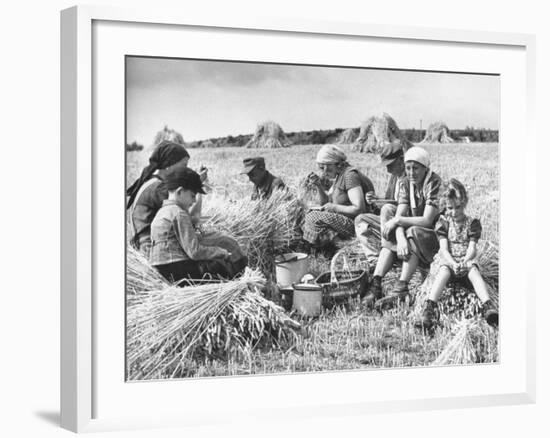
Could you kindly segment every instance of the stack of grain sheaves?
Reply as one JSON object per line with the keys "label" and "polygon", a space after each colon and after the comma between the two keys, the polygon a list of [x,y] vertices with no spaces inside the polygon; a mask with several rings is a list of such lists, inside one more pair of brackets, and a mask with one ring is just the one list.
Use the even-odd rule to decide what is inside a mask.
{"label": "stack of grain sheaves", "polygon": [[[193,285],[181,288],[152,277],[148,286],[155,289],[143,290],[136,288],[147,285],[143,278],[136,280],[133,273],[141,271],[136,264],[128,273],[127,312],[127,375],[130,380],[154,379],[184,376],[191,361],[205,359],[236,360],[242,357],[249,357],[252,351],[261,348],[287,348],[296,342],[300,325],[286,314],[283,309],[263,297],[262,290],[267,283],[260,271],[247,269],[242,276],[231,281]],[[130,252],[132,261],[143,263],[144,259],[137,256],[132,248]],[[145,272],[149,269],[147,265],[142,265]]]}
{"label": "stack of grain sheaves", "polygon": [[485,323],[479,315],[471,318],[462,318],[455,324],[445,347],[432,364],[437,366],[444,365],[456,365],[471,364],[485,362],[496,362],[499,356],[498,343],[498,332],[494,330]]}
{"label": "stack of grain sheaves", "polygon": [[181,288],[170,284],[133,248],[128,248],[127,267],[127,336],[128,340],[127,371],[129,379],[141,379],[162,378],[185,375],[184,370],[190,360],[207,357],[227,360],[243,355],[249,355],[252,350],[259,348],[286,348],[295,342],[299,324],[287,316],[283,309],[265,298],[263,292],[267,287],[266,276],[273,271],[274,258],[278,253],[285,252],[296,239],[303,211],[302,203],[287,192],[276,192],[269,200],[261,201],[217,199],[212,202],[208,211],[210,219],[203,225],[232,235],[248,253],[250,266],[241,277],[233,280],[207,284],[197,284]]}
{"label": "stack of grain sheaves", "polygon": [[203,225],[206,230],[211,229],[226,233],[234,237],[248,254],[250,267],[258,268],[269,278],[273,275],[275,257],[289,251],[301,238],[301,226],[304,214],[304,203],[288,190],[277,190],[267,200],[252,200],[245,198],[234,200],[224,197],[216,197],[208,200],[208,205],[204,206],[205,215],[209,216],[209,220]]}

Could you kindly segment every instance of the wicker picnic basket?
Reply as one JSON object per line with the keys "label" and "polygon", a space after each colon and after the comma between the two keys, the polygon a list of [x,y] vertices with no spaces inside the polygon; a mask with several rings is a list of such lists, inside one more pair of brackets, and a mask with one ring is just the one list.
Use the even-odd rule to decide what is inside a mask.
{"label": "wicker picnic basket", "polygon": [[[369,269],[351,269],[350,264],[347,258],[345,248],[343,248],[334,255],[331,261],[330,271],[325,272],[319,275],[315,281],[321,287],[323,296],[323,304],[329,304],[357,296],[362,297],[366,294],[369,281]],[[341,266],[338,265],[341,258]]]}

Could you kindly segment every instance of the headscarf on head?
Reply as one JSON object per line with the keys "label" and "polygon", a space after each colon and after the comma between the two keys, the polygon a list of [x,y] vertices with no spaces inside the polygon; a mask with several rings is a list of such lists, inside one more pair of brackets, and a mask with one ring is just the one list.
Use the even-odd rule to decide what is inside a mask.
{"label": "headscarf on head", "polygon": [[418,146],[414,146],[409,149],[405,152],[404,160],[405,162],[410,161],[415,161],[421,164],[427,168],[431,167],[430,166],[430,160],[428,152],[424,149]]}
{"label": "headscarf on head", "polygon": [[[404,161],[414,161],[426,167],[427,171],[424,179],[423,184],[422,190],[424,190],[432,174],[432,170],[430,168],[430,160],[428,152],[424,149],[418,146],[414,146],[409,149],[405,152]],[[416,200],[414,194],[414,189],[413,184],[414,183],[410,182],[410,201],[412,209],[417,209]]]}
{"label": "headscarf on head", "polygon": [[331,144],[323,145],[318,152],[316,159],[316,162],[320,164],[334,164],[347,163],[347,157],[344,152],[340,148],[336,146]]}
{"label": "headscarf on head", "polygon": [[185,148],[180,144],[165,140],[164,140],[154,150],[149,160],[149,165],[144,168],[139,178],[128,188],[126,193],[129,198],[127,204],[127,208],[130,208],[143,184],[151,178],[156,170],[164,169],[175,164],[190,155]]}

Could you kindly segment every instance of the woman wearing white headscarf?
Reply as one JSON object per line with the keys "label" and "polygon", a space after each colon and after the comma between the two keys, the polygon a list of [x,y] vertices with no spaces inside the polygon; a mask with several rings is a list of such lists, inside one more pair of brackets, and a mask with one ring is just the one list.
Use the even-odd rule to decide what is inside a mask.
{"label": "woman wearing white headscarf", "polygon": [[303,227],[303,238],[312,245],[317,247],[330,246],[337,238],[346,239],[354,237],[354,218],[358,215],[366,212],[365,193],[374,190],[373,184],[366,176],[350,165],[344,152],[335,145],[324,145],[318,152],[316,161],[323,177],[334,181],[328,192],[325,192],[318,174],[310,174],[309,181],[317,188],[321,209],[309,211],[306,215]]}
{"label": "woman wearing white headscarf", "polygon": [[[408,296],[408,284],[420,262],[429,265],[439,248],[437,237],[433,229],[439,215],[439,201],[438,197],[442,179],[430,169],[430,161],[428,152],[419,147],[411,147],[405,154],[405,177],[400,180],[398,203],[397,207],[389,204],[383,207],[381,213],[381,242],[382,246],[374,273],[369,292],[365,298],[366,303],[370,305],[374,304],[380,309],[390,307],[399,301],[404,301]],[[401,275],[393,289],[387,296],[383,297],[381,282],[385,274],[391,269],[396,257],[403,260]]]}

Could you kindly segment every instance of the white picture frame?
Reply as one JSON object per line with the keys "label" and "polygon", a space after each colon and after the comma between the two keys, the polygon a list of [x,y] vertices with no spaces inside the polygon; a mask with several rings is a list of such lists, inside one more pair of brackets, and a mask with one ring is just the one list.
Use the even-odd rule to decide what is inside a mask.
{"label": "white picture frame", "polygon": [[[97,297],[109,276],[102,269],[104,242],[97,242],[97,232],[103,235],[105,210],[117,205],[122,196],[108,200],[103,195],[111,185],[123,187],[124,181],[102,161],[105,154],[98,153],[97,142],[103,138],[101,112],[106,96],[95,94],[102,86],[101,81],[115,79],[111,86],[116,86],[123,78],[103,74],[104,56],[117,58],[126,51],[124,33],[130,31],[139,45],[139,35],[146,27],[153,41],[179,28],[209,36],[229,31],[250,42],[249,59],[255,61],[254,42],[265,36],[274,39],[337,39],[338,44],[360,44],[366,41],[436,50],[450,46],[494,53],[495,59],[510,52],[510,60],[493,63],[492,71],[503,75],[501,163],[501,186],[507,189],[501,205],[503,252],[501,261],[504,273],[512,261],[507,254],[520,246],[534,248],[535,234],[520,242],[507,235],[512,219],[506,219],[514,207],[513,202],[535,202],[535,173],[526,169],[525,158],[508,157],[506,146],[521,138],[527,139],[522,148],[522,155],[534,157],[536,149],[533,135],[534,107],[534,35],[381,26],[359,23],[315,22],[305,20],[246,17],[228,20],[213,14],[202,16],[189,12],[167,12],[154,9],[138,11],[103,7],[77,6],[61,12],[61,152],[61,426],[75,432],[198,424],[208,424],[216,412],[216,423],[242,418],[286,416],[302,419],[314,415],[364,415],[369,413],[530,403],[535,401],[535,269],[524,260],[515,267],[520,275],[502,277],[523,294],[512,303],[505,294],[501,297],[502,339],[514,345],[504,345],[500,364],[480,369],[473,367],[378,371],[377,379],[397,382],[385,399],[338,390],[341,386],[372,385],[372,372],[347,372],[331,374],[232,378],[137,384],[125,384],[123,369],[116,371],[125,353],[105,341],[104,331],[115,327],[113,338],[120,337],[121,314],[116,306],[111,311],[103,307],[108,300]],[[141,397],[147,400],[166,392],[168,401],[174,399],[185,384],[185,390],[220,395],[221,404],[232,393],[255,394],[260,388],[273,394],[278,409],[257,407],[252,401],[228,411],[201,398],[194,399],[192,415],[186,406],[175,403],[170,410],[161,403],[133,416],[123,410],[124,401]],[[413,383],[424,381],[433,376],[443,380],[451,375],[460,379],[489,379],[498,374],[500,383],[492,383],[475,391],[466,384],[419,397]],[[283,405],[276,390],[285,385],[311,389],[311,394],[299,403]],[[105,401],[106,393],[118,377],[123,396],[114,388],[112,406]],[[516,166],[518,181],[515,187],[510,180],[510,166]],[[331,401],[320,391],[315,391],[321,384],[330,388]],[[117,100],[123,90],[108,95],[118,109]],[[512,127],[505,122],[519,115],[519,126]],[[438,70],[436,60],[423,66],[428,70]],[[191,55],[208,49],[198,44]],[[404,68],[403,61],[385,67]],[[311,53],[322,44],[312,41]],[[520,108],[507,107],[513,98]],[[409,382],[408,393],[398,383]],[[525,214],[534,216],[535,211],[527,209]],[[509,318],[514,314],[514,332]],[[297,53],[292,60],[298,62],[300,58]],[[111,118],[114,125],[121,119]],[[152,40],[150,50],[156,50]]]}

